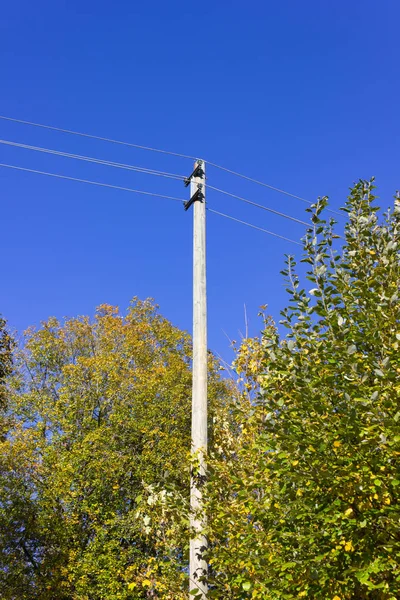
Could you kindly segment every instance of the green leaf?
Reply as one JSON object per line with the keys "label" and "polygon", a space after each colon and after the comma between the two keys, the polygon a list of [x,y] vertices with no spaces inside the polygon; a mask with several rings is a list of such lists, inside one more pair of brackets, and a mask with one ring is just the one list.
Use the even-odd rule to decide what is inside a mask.
{"label": "green leaf", "polygon": [[251,582],[247,581],[242,583],[242,587],[245,591],[249,591],[251,588]]}

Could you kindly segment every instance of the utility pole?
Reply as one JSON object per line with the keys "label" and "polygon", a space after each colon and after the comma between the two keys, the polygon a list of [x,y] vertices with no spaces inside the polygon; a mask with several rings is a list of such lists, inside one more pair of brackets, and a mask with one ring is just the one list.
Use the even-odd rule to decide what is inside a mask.
{"label": "utility pole", "polygon": [[197,160],[194,165],[194,171],[185,181],[186,186],[190,185],[190,200],[185,203],[185,211],[193,205],[194,218],[193,225],[193,329],[192,404],[191,449],[193,462],[192,467],[190,493],[191,515],[190,525],[194,535],[190,538],[189,583],[190,591],[196,590],[201,593],[200,600],[206,600],[208,587],[206,581],[199,581],[200,577],[206,579],[208,569],[207,562],[201,557],[207,546],[206,537],[200,533],[206,524],[206,519],[202,509],[202,488],[206,475],[205,455],[207,451],[207,311],[206,284],[206,218],[205,195],[205,166],[204,161]]}

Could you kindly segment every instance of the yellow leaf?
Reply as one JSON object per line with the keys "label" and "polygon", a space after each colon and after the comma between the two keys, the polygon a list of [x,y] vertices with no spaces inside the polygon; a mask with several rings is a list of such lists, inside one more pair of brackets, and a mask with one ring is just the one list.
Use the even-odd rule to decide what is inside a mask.
{"label": "yellow leaf", "polygon": [[340,441],[335,441],[333,444],[333,446],[337,448],[338,447],[340,447],[341,443]]}
{"label": "yellow leaf", "polygon": [[292,462],[292,466],[297,466],[297,465],[299,462],[300,461],[296,460]]}
{"label": "yellow leaf", "polygon": [[128,584],[128,588],[129,590],[133,590],[137,585],[136,582],[132,582]]}
{"label": "yellow leaf", "polygon": [[351,508],[349,508],[343,513],[347,516],[349,516],[353,511],[353,509]]}
{"label": "yellow leaf", "polygon": [[351,541],[350,541],[345,544],[344,549],[347,551],[353,551],[354,549],[354,548]]}
{"label": "yellow leaf", "polygon": [[152,582],[148,579],[144,579],[142,582],[143,587],[150,587],[152,584]]}

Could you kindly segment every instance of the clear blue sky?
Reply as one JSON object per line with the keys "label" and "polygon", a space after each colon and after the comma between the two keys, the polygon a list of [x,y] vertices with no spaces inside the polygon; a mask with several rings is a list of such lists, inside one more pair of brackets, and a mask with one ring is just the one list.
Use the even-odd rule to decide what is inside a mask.
{"label": "clear blue sky", "polygon": [[[396,0],[282,1],[162,1],[134,2],[14,0],[3,4],[0,26],[1,114],[204,157],[309,199],[328,193],[335,208],[341,205],[353,180],[376,175],[383,206],[387,206],[399,184],[400,86],[398,31],[400,6]],[[126,307],[131,297],[155,297],[165,315],[182,328],[191,330],[191,214],[185,213],[179,204],[0,168],[1,202],[1,288],[0,311],[18,331],[51,315],[92,314],[97,304],[107,302]],[[284,253],[299,251],[298,247],[210,214],[208,226],[208,252],[210,347],[228,356],[227,335],[235,339],[244,327],[243,307],[246,303],[252,332],[258,331],[257,310],[265,302],[276,319],[286,300],[280,275]],[[192,162],[0,121],[0,138],[185,174],[191,172]],[[187,192],[181,183],[1,146],[0,161],[8,163],[184,197]],[[208,182],[303,219],[304,204],[210,168]],[[215,208],[298,240],[305,228],[211,192],[207,200]]]}

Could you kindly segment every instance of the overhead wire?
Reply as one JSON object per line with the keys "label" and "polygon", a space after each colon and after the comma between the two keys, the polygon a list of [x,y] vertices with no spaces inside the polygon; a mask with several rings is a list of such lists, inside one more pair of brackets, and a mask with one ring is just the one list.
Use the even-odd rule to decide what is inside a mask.
{"label": "overhead wire", "polygon": [[285,213],[280,212],[245,198],[216,187],[207,184],[207,189],[210,189],[225,195],[232,197],[241,201],[248,204],[285,218],[298,223],[304,225],[308,227],[310,224]]}
{"label": "overhead wire", "polygon": [[270,185],[250,177],[212,162],[208,161],[207,160],[207,164],[221,170],[231,174],[262,186],[272,190],[286,195],[304,202],[311,205],[313,203],[306,199],[286,191],[276,187]]}
{"label": "overhead wire", "polygon": [[[130,188],[94,181],[53,173],[43,171],[4,163],[0,163],[0,167],[12,169],[37,174],[39,174],[56,178],[103,187],[149,196],[178,201],[185,204],[185,200],[181,198]],[[301,246],[299,242],[242,220],[236,218],[211,208],[207,207],[208,211],[215,214],[270,235]]]}
{"label": "overhead wire", "polygon": [[[133,143],[76,131],[15,118],[2,115],[0,115],[0,119],[8,121],[37,127],[83,137],[112,143],[135,148],[164,154],[192,160],[196,160],[201,158],[185,154],[165,150]],[[314,203],[300,196],[291,193],[246,175],[205,159],[203,159],[208,165],[243,179],[298,200],[310,205]],[[328,208],[326,210],[337,216],[343,217],[343,214]]]}
{"label": "overhead wire", "polygon": [[44,175],[67,180],[83,183],[114,189],[150,196],[177,201],[184,203],[184,199],[167,195],[140,190],[99,182],[58,174],[38,170],[2,163],[0,163],[0,167],[3,167],[33,173]]}
{"label": "overhead wire", "polygon": [[0,115],[0,119],[9,121],[28,125],[69,134],[112,143],[149,151],[160,153],[193,160],[197,160],[198,157],[183,154],[165,150],[151,147],[114,139],[76,131],[38,123],[20,119]]}
{"label": "overhead wire", "polygon": [[276,233],[247,222],[210,208],[206,208],[210,212],[229,219],[238,223],[242,224],[270,235],[290,242],[300,246],[302,245],[301,243]]}
{"label": "overhead wire", "polygon": [[[132,165],[105,160],[87,156],[70,153],[52,149],[25,144],[8,140],[0,139],[0,144],[39,152],[57,156],[65,157],[101,165],[114,167],[141,173],[170,178],[183,181],[187,178],[185,176]],[[243,202],[292,221],[303,225],[308,226],[308,223],[292,216],[260,204],[243,197],[211,185],[207,184],[207,188],[217,192],[239,200]]]}
{"label": "overhead wire", "polygon": [[[277,192],[301,201],[311,206],[315,203],[304,198],[291,193],[263,182],[227,168],[213,162],[207,161],[207,164],[221,170],[243,179]],[[328,208],[326,210],[338,216],[343,217],[341,213]]]}
{"label": "overhead wire", "polygon": [[[0,140],[0,143],[12,146],[93,163],[143,173],[185,181],[186,177],[172,173],[111,161],[80,155],[4,140]],[[188,159],[196,160],[197,157],[132,143],[57,127],[9,117],[0,114],[0,119],[56,131],[64,133],[113,143]],[[0,163],[0,166],[49,176],[109,188],[184,202],[184,200],[180,198],[109,184],[98,182],[11,165]],[[223,171],[269,189],[312,205],[313,203],[304,198],[296,195],[210,161],[205,161],[209,165]],[[237,199],[248,204],[267,211],[300,224],[308,226],[308,223],[285,213],[280,212],[250,200],[214,186],[207,185],[208,188],[217,192]],[[207,208],[210,212],[284,240],[300,245],[300,243],[255,225],[210,208]],[[335,215],[343,216],[339,213],[329,208],[327,210]]]}
{"label": "overhead wire", "polygon": [[147,168],[133,165],[115,162],[88,156],[69,153],[52,149],[41,147],[0,139],[0,144],[21,148],[48,154],[65,157],[101,165],[113,167],[137,172],[184,181],[185,180],[185,176]]}

